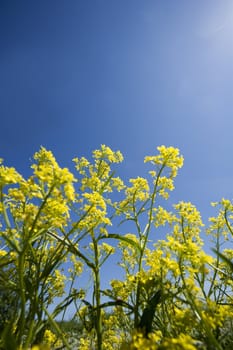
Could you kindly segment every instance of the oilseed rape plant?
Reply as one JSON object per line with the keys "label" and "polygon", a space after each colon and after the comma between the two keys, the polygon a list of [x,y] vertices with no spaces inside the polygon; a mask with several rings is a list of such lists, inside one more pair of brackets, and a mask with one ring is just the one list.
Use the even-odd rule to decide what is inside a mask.
{"label": "oilseed rape plant", "polygon": [[[124,159],[120,151],[115,151],[102,144],[100,149],[93,151],[91,161],[82,156],[73,158],[74,171],[60,167],[52,152],[42,147],[34,155],[31,167],[31,174],[27,179],[14,168],[6,166],[1,158],[0,165],[0,350],[52,350],[65,349],[96,350],[119,349],[192,350],[233,349],[233,250],[231,246],[233,233],[233,203],[227,198],[213,204],[215,215],[209,219],[209,225],[205,229],[200,213],[192,203],[181,201],[170,208],[166,201],[174,189],[174,183],[179,170],[183,165],[183,158],[178,148],[161,146],[157,148],[157,154],[145,157],[144,162],[148,170],[148,176],[131,178],[126,182],[117,175],[117,168]],[[207,254],[204,249],[203,234],[212,243],[212,254]],[[105,274],[111,268],[111,277]]]}

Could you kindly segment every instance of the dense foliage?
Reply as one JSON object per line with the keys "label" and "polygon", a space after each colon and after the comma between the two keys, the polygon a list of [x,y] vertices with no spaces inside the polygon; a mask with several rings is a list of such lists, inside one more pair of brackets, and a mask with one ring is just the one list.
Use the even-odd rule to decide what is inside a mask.
{"label": "dense foliage", "polygon": [[[12,350],[21,349],[111,349],[187,349],[233,349],[232,262],[233,252],[231,245],[233,230],[233,203],[224,199],[215,204],[217,215],[209,219],[209,227],[204,230],[200,214],[193,204],[182,201],[174,205],[172,211],[167,211],[166,200],[174,187],[174,180],[183,164],[183,158],[177,148],[160,146],[157,155],[145,157],[144,162],[150,167],[147,178],[141,177],[133,178],[126,184],[116,174],[115,165],[123,160],[122,154],[102,145],[100,149],[93,152],[92,162],[83,157],[73,159],[76,171],[72,173],[66,168],[61,168],[51,152],[42,147],[34,156],[31,175],[27,180],[13,168],[0,164],[0,290],[0,349]],[[204,252],[201,232],[211,237],[213,254]],[[109,288],[103,288],[108,278],[102,272],[107,263],[111,273]],[[120,279],[115,265],[111,266],[113,257],[118,260],[122,274]],[[57,321],[65,318],[68,307],[74,313],[71,321]],[[156,238],[161,230],[166,233],[162,239]]]}

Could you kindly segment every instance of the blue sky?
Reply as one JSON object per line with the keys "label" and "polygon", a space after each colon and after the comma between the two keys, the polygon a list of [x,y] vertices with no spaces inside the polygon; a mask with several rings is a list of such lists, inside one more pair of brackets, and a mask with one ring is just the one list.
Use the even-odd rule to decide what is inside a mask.
{"label": "blue sky", "polygon": [[200,209],[204,219],[213,214],[209,203],[225,197],[232,199],[233,162],[232,158],[233,140],[232,136],[233,122],[233,1],[202,0],[156,0],[58,0],[22,1],[0,0],[0,104],[1,120],[0,155],[8,165],[14,166],[25,175],[29,174],[30,157],[42,145],[53,151],[58,161],[65,166],[70,166],[73,156],[90,156],[91,151],[103,144],[122,151],[126,158],[120,169],[125,178],[144,174],[143,157],[156,153],[156,147],[162,144],[179,147],[186,160],[176,182],[176,189],[170,201],[186,200],[191,201]]}

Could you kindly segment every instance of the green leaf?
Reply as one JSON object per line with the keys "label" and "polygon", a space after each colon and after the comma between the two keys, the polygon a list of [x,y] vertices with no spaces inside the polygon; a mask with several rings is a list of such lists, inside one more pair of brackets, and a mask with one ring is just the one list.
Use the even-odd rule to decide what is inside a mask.
{"label": "green leaf", "polygon": [[50,231],[47,231],[47,233],[58,241],[62,243],[66,248],[67,246],[68,251],[77,256],[81,258],[90,268],[95,269],[95,267],[93,263],[83,254],[78,250],[74,243],[69,240],[68,241],[68,237],[66,238],[62,238],[60,237],[56,234]]}
{"label": "green leaf", "polygon": [[140,245],[138,243],[131,239],[127,237],[119,235],[120,234],[108,234],[107,236],[105,235],[101,235],[98,240],[105,239],[114,239],[124,242],[128,243],[135,248],[140,252],[141,250]]}
{"label": "green leaf", "polygon": [[226,256],[218,251],[214,249],[213,250],[216,254],[217,255],[226,263],[227,263],[233,273],[233,262]]}

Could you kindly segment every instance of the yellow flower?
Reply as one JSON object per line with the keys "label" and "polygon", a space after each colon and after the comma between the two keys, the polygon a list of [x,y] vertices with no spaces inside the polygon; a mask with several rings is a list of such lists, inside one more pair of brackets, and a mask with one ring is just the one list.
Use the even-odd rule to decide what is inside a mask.
{"label": "yellow flower", "polygon": [[167,223],[169,223],[171,225],[174,220],[174,215],[163,208],[164,207],[159,206],[158,208],[154,208],[153,212],[154,214],[153,220],[156,227],[163,226]]}
{"label": "yellow flower", "polygon": [[136,202],[137,200],[142,201],[144,201],[149,198],[149,186],[148,182],[145,178],[139,177],[138,177],[134,179],[130,179],[129,181],[132,185],[132,186],[126,189],[126,193],[128,200],[129,198],[132,202]]}
{"label": "yellow flower", "polygon": [[117,152],[112,151],[110,148],[105,145],[101,145],[101,146],[100,150],[97,150],[93,151],[93,157],[96,159],[106,159],[111,163],[117,163],[122,162],[123,158],[123,157],[120,151],[115,151]]}
{"label": "yellow flower", "polygon": [[117,189],[117,191],[120,191],[125,188],[124,182],[118,177],[114,177],[116,178],[112,178],[111,183],[111,185],[112,187]]}
{"label": "yellow flower", "polygon": [[3,257],[7,255],[7,252],[4,250],[0,249],[0,257]]}
{"label": "yellow flower", "polygon": [[53,276],[49,276],[47,280],[47,283],[51,283],[51,290],[49,291],[52,297],[60,297],[64,294],[65,282],[67,278],[64,274],[62,274],[60,270],[56,269]]}
{"label": "yellow flower", "polygon": [[86,338],[80,338],[79,343],[79,349],[82,350],[90,350],[90,340],[87,336]]}
{"label": "yellow flower", "polygon": [[81,274],[83,271],[83,264],[80,260],[79,261],[75,255],[71,255],[70,257],[70,261],[73,263],[73,267],[69,269],[71,270],[70,271],[76,275],[77,276],[81,275]]}
{"label": "yellow flower", "polygon": [[115,248],[112,246],[104,242],[104,244],[103,242],[100,246],[100,250],[104,252],[103,253],[107,255],[112,254],[115,252]]}
{"label": "yellow flower", "polygon": [[50,330],[46,329],[44,335],[44,340],[47,344],[51,345],[55,343],[57,338],[55,334]]}
{"label": "yellow flower", "polygon": [[164,350],[194,350],[198,349],[195,346],[195,341],[188,335],[182,334],[182,333],[176,338],[170,338],[163,341],[162,346],[161,348]]}
{"label": "yellow flower", "polygon": [[158,341],[159,341],[161,337],[161,333],[158,331],[159,332],[151,333],[148,336],[148,338],[145,338],[142,333],[138,332],[135,332],[133,335],[132,340],[130,343],[126,343],[122,345],[121,350],[139,350],[144,349],[153,350],[157,350],[158,348]]}
{"label": "yellow flower", "polygon": [[11,167],[6,167],[2,165],[0,167],[0,186],[3,186],[11,184],[15,184],[20,182],[24,180],[23,179],[21,175],[17,172],[15,168]]}
{"label": "yellow flower", "polygon": [[175,177],[177,174],[177,170],[183,166],[183,157],[179,155],[179,150],[178,148],[170,147],[166,147],[164,145],[157,147],[158,152],[159,150],[159,155],[155,156],[147,156],[143,159],[145,163],[150,162],[153,164],[161,166],[170,168],[170,175],[168,176]]}
{"label": "yellow flower", "polygon": [[[94,192],[92,193],[84,193],[83,196],[87,200],[91,207],[92,206],[99,207],[103,209],[104,210],[106,210],[106,204],[104,198],[98,192]],[[88,205],[87,208],[89,208]]]}

